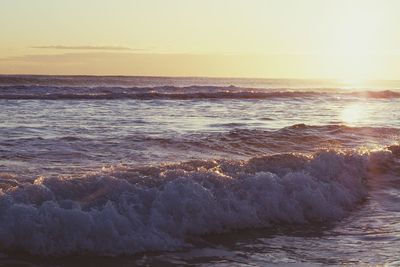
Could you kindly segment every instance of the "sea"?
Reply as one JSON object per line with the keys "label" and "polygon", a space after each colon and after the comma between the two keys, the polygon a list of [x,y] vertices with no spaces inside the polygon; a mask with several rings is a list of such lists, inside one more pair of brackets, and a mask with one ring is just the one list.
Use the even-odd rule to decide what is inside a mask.
{"label": "sea", "polygon": [[52,76],[0,75],[0,266],[311,266],[400,266],[400,81],[381,81],[353,83],[329,80],[309,80],[99,76]]}

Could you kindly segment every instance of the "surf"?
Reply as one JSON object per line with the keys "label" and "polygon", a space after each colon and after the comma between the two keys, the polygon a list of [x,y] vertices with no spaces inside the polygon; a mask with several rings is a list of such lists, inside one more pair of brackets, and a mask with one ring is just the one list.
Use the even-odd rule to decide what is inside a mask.
{"label": "surf", "polygon": [[38,177],[32,182],[22,182],[16,177],[3,177],[0,184],[0,247],[6,251],[23,251],[38,255],[62,255],[87,253],[98,255],[112,255],[133,254],[145,251],[173,250],[187,246],[187,237],[207,234],[228,232],[235,229],[262,228],[277,224],[298,224],[327,223],[342,219],[361,205],[369,193],[369,182],[380,173],[390,172],[398,163],[398,145],[383,150],[366,152],[321,151],[311,155],[283,154],[255,157],[248,160],[199,160],[138,167],[113,166],[76,178],[60,177]]}

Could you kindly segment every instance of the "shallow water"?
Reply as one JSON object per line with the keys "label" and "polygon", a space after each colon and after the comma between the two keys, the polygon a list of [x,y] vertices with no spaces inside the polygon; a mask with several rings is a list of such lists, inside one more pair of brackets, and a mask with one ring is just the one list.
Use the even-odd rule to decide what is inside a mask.
{"label": "shallow water", "polygon": [[400,265],[400,151],[399,146],[400,124],[400,96],[396,82],[377,83],[357,88],[329,81],[262,80],[189,78],[98,77],[0,76],[0,246],[2,250],[0,265],[20,264],[45,266],[136,265],[253,265],[286,264],[299,266],[352,264],[359,265]]}

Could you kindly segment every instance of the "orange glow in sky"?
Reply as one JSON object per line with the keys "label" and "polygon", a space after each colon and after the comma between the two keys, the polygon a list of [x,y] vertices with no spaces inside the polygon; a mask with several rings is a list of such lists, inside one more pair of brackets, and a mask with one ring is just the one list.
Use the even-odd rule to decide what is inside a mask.
{"label": "orange glow in sky", "polygon": [[399,78],[400,62],[399,50],[400,0],[234,0],[230,1],[216,0],[189,1],[179,0],[117,0],[113,1],[45,0],[2,0],[0,4],[0,73],[53,74],[89,74],[130,75],[256,77],[273,78],[332,78],[355,82],[373,79],[395,79]]}

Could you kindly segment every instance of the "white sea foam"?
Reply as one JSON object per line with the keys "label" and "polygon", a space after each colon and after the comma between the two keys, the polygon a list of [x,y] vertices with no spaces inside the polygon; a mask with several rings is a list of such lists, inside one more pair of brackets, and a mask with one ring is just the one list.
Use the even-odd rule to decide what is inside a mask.
{"label": "white sea foam", "polygon": [[198,161],[133,169],[121,166],[112,167],[77,179],[63,178],[37,178],[34,183],[4,185],[8,179],[3,179],[0,194],[0,247],[6,250],[23,250],[33,254],[56,255],[75,253],[93,253],[99,255],[133,254],[140,251],[171,250],[184,246],[186,237],[243,228],[262,227],[277,223],[303,224],[338,220],[357,207],[367,194],[366,180],[371,161],[386,160],[392,156],[390,151],[370,154],[322,152],[310,158],[302,156],[282,155],[254,158],[248,161]]}

